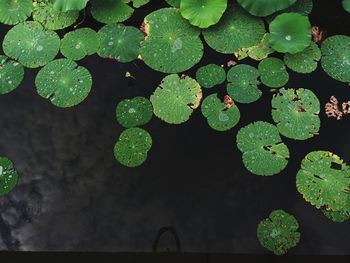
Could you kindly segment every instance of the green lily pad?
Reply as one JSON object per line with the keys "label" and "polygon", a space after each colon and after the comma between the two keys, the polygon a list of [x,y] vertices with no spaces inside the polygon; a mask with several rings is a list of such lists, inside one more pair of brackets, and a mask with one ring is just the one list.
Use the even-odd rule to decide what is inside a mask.
{"label": "green lily pad", "polygon": [[160,85],[154,92],[151,96],[150,100],[153,106],[154,114],[159,118],[168,123],[173,124],[180,124],[187,121],[192,113],[194,109],[198,108],[200,101],[202,97],[202,93],[200,85],[193,79],[187,76],[181,78],[176,74],[172,74],[165,77]]}
{"label": "green lily pad", "polygon": [[257,230],[257,236],[260,243],[263,247],[272,252],[276,255],[282,255],[288,252],[292,248],[296,246],[300,240],[300,232],[298,232],[299,225],[298,222],[294,216],[282,210],[275,210],[268,216],[270,217],[263,220],[258,224]]}
{"label": "green lily pad", "polygon": [[203,44],[199,37],[200,32],[199,29],[188,23],[188,21],[183,18],[178,10],[174,8],[164,8],[153,12],[147,16],[144,21],[146,38],[141,44],[140,54],[145,63],[154,70],[166,73],[176,73],[188,70],[200,61],[203,55]]}
{"label": "green lily pad", "polygon": [[237,0],[238,3],[251,14],[255,16],[267,16],[272,14],[276,12],[277,11],[284,9],[290,6],[296,2],[298,0],[282,0],[284,1],[278,0]]}
{"label": "green lily pad", "polygon": [[0,157],[0,197],[5,195],[12,191],[15,187],[17,185],[18,179],[18,175],[13,165],[12,161],[5,157]]}
{"label": "green lily pad", "polygon": [[117,161],[123,165],[129,167],[135,167],[139,166],[146,161],[148,152],[151,148],[152,144],[152,138],[148,132],[140,128],[130,128],[122,132],[114,148],[114,154]]}
{"label": "green lily pad", "polygon": [[243,154],[243,162],[246,168],[253,174],[265,176],[271,176],[277,174],[283,170],[288,163],[289,155],[289,151],[286,145],[282,141],[277,127],[269,123],[261,121],[257,121],[246,126],[240,129],[237,135],[237,145],[239,149]]}
{"label": "green lily pad", "polygon": [[143,97],[136,97],[132,99],[126,99],[119,102],[116,109],[116,116],[118,121],[123,127],[128,128],[139,126],[146,124],[150,121],[153,115],[153,108],[151,102],[147,99]]}
{"label": "green lily pad", "polygon": [[19,1],[9,0],[1,0],[0,3],[0,23],[6,24],[9,25],[14,25],[20,22],[22,22],[26,20],[32,13],[32,0],[23,0]]}
{"label": "green lily pad", "polygon": [[89,0],[51,0],[55,9],[62,12],[73,11],[79,11],[85,8]]}
{"label": "green lily pad", "polygon": [[180,6],[181,0],[165,0],[169,5],[173,7],[180,8]]}
{"label": "green lily pad", "polygon": [[0,55],[0,95],[6,94],[10,92],[16,88],[20,85],[23,79],[24,75],[24,70],[22,65],[17,62],[10,59],[5,56]]}
{"label": "green lily pad", "polygon": [[33,20],[38,22],[43,25],[46,29],[55,30],[63,29],[70,26],[75,23],[79,16],[79,11],[72,11],[62,12],[54,8],[52,3],[46,0],[42,0],[33,3],[34,8],[33,15]]}
{"label": "green lily pad", "polygon": [[345,11],[346,10],[349,14],[350,12],[350,0],[342,0],[342,5]]}
{"label": "green lily pad", "polygon": [[215,93],[210,95],[203,100],[201,108],[202,113],[205,118],[207,118],[207,121],[210,127],[217,131],[225,131],[229,130],[238,124],[240,117],[240,111],[236,105],[231,105],[229,106],[224,103],[218,98],[218,94]]}
{"label": "green lily pad", "polygon": [[128,3],[132,2],[132,4],[134,8],[140,8],[140,7],[145,5],[151,1],[149,0],[126,0],[126,1],[124,0],[124,2]]}
{"label": "green lily pad", "polygon": [[228,83],[227,88],[227,93],[236,101],[240,103],[251,103],[257,101],[262,95],[262,91],[256,86],[261,83],[258,81],[259,73],[257,69],[249,65],[241,64],[235,66],[228,71],[227,78]]}
{"label": "green lily pad", "polygon": [[218,0],[214,1],[210,0],[199,0],[195,1],[191,0],[181,0],[180,9],[181,15],[186,19],[193,25],[197,26],[201,28],[206,28],[219,22],[220,19],[224,13],[227,7],[227,0]]}
{"label": "green lily pad", "polygon": [[225,81],[226,77],[226,73],[224,69],[220,66],[215,64],[209,64],[205,66],[203,66],[197,70],[196,75],[196,79],[201,86],[202,87],[207,88],[211,88],[218,85],[222,84]]}
{"label": "green lily pad", "polygon": [[57,34],[53,31],[45,30],[39,22],[28,21],[17,25],[10,29],[6,35],[3,42],[3,51],[7,56],[20,62],[24,67],[34,68],[42,66],[55,58],[59,50],[60,44],[60,40]]}
{"label": "green lily pad", "polygon": [[254,60],[259,61],[260,61],[266,58],[271,54],[275,52],[275,50],[271,48],[268,39],[269,34],[267,33],[266,33],[261,40],[258,45],[253,46],[248,48],[243,48],[237,52],[234,53],[234,54],[238,60],[241,60],[247,57],[249,57]]}
{"label": "green lily pad", "polygon": [[219,23],[213,26],[208,29],[203,30],[203,35],[205,40],[210,47],[218,52],[226,54],[231,54],[237,52],[243,48],[248,48],[252,46],[258,45],[265,33],[265,29],[263,21],[259,18],[252,16],[248,13],[242,9],[237,7],[233,8],[229,8],[225,13],[221,19]]}
{"label": "green lily pad", "polygon": [[272,47],[277,51],[283,53],[289,53],[294,54],[302,51],[306,48],[311,45],[311,25],[308,17],[297,13],[284,13],[279,15],[271,22],[269,27],[270,33],[269,42]]}
{"label": "green lily pad", "polygon": [[322,212],[326,217],[334,222],[341,223],[347,221],[350,217],[350,199],[349,197],[346,206],[342,209],[338,211],[334,211],[325,209],[322,209]]}
{"label": "green lily pad", "polygon": [[265,59],[260,62],[258,68],[260,75],[261,81],[264,85],[269,87],[272,88],[279,88],[283,86],[288,83],[289,79],[289,75],[286,69],[284,62],[280,59],[272,57],[270,57]]}
{"label": "green lily pad", "polygon": [[284,57],[284,61],[287,66],[287,67],[296,72],[307,74],[305,73],[310,73],[316,70],[318,65],[318,62],[321,58],[321,52],[317,45],[313,42],[311,42],[311,45],[307,48],[299,53],[291,54],[286,53]]}
{"label": "green lily pad", "polygon": [[350,37],[343,35],[337,35],[328,38],[324,41],[321,47],[321,51],[322,55],[321,64],[324,71],[331,77],[339,81],[344,82],[350,82]]}
{"label": "green lily pad", "polygon": [[122,24],[109,24],[101,28],[98,32],[99,37],[100,41],[100,46],[98,50],[98,55],[104,58],[112,58],[117,60],[123,63],[129,62],[134,60],[138,57],[140,49],[140,43],[144,38],[142,32],[136,28],[131,26],[125,26]]}
{"label": "green lily pad", "polygon": [[62,54],[67,58],[74,60],[78,60],[82,59],[87,56],[96,53],[99,46],[99,37],[97,33],[93,30],[89,28],[81,28],[70,32],[65,35],[61,41],[61,45],[60,49]]}
{"label": "green lily pad", "polygon": [[91,4],[91,13],[94,19],[98,21],[99,22],[106,24],[112,24],[125,21],[126,20],[131,17],[134,11],[135,10],[122,0],[90,0]]}
{"label": "green lily pad", "polygon": [[318,134],[320,127],[320,120],[319,116],[320,108],[320,103],[316,95],[310,90],[301,88],[296,90],[294,89],[285,89],[283,88],[272,98],[272,118],[277,124],[278,129],[281,134],[289,138],[297,140],[306,140]]}
{"label": "green lily pad", "polygon": [[298,13],[302,15],[307,16],[312,12],[313,8],[313,0],[297,0],[294,4],[287,8],[283,10],[277,12],[267,17],[265,17],[265,20],[269,23],[271,23],[274,19],[277,16],[283,13]]}
{"label": "green lily pad", "polygon": [[91,89],[92,83],[92,78],[88,70],[69,59],[58,59],[49,63],[38,72],[35,82],[38,94],[42,97],[50,100],[53,105],[63,108],[75,106],[83,101],[88,95]]}
{"label": "green lily pad", "polygon": [[336,155],[330,152],[324,151],[315,151],[308,154],[302,161],[301,168],[297,174],[296,181],[297,190],[302,194],[305,200],[318,208],[324,207],[336,211],[342,210],[348,203],[350,188],[350,169],[348,165]]}

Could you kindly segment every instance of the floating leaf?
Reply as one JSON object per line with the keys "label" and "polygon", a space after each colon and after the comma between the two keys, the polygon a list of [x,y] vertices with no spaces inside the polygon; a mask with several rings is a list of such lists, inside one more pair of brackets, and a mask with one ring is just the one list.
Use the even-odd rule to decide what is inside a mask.
{"label": "floating leaf", "polygon": [[180,78],[177,74],[172,74],[165,77],[159,87],[158,87],[150,98],[151,103],[152,103],[155,115],[164,121],[171,124],[180,124],[187,121],[192,113],[199,105],[200,101],[202,97],[202,93],[200,85],[193,79],[189,77]]}
{"label": "floating leaf", "polygon": [[99,46],[99,39],[97,33],[93,30],[89,28],[81,28],[70,32],[66,34],[62,40],[60,49],[62,54],[66,57],[73,60],[78,60],[82,59],[86,56],[96,53]]}
{"label": "floating leaf", "polygon": [[329,219],[335,222],[339,223],[344,222],[350,218],[350,199],[349,197],[347,203],[344,208],[338,211],[334,211],[325,209],[322,209],[323,214]]}
{"label": "floating leaf", "polygon": [[269,27],[270,33],[269,42],[274,49],[279,52],[284,53],[289,53],[294,54],[302,51],[306,48],[311,44],[311,25],[308,17],[302,15],[297,13],[284,13],[279,15],[271,22]]}
{"label": "floating leaf", "polygon": [[144,163],[147,158],[148,151],[151,149],[152,143],[152,139],[149,133],[141,128],[130,128],[122,132],[114,148],[114,154],[117,161],[123,165],[129,167],[135,167],[139,166]]}
{"label": "floating leaf", "polygon": [[191,24],[197,26],[201,28],[206,28],[219,22],[220,19],[224,13],[227,7],[227,0],[218,0],[214,1],[210,0],[199,0],[195,1],[191,0],[181,0],[180,9],[181,14],[185,19],[189,20]]}
{"label": "floating leaf", "polygon": [[207,88],[211,88],[224,82],[226,78],[226,73],[224,69],[218,65],[214,64],[209,64],[205,66],[203,66],[197,70],[196,74],[196,78],[201,87]]}
{"label": "floating leaf", "polygon": [[89,72],[86,68],[79,66],[73,61],[69,59],[58,59],[49,63],[38,72],[35,82],[38,94],[42,97],[50,100],[53,105],[63,108],[75,106],[83,101],[88,95],[91,89],[92,83],[92,78]]}
{"label": "floating leaf", "polygon": [[346,10],[349,14],[350,12],[350,0],[342,0],[342,5],[345,11]]}
{"label": "floating leaf", "polygon": [[241,64],[242,65],[237,65],[232,68],[228,71],[227,78],[228,82],[227,89],[228,94],[236,101],[240,103],[251,103],[257,101],[261,97],[262,93],[260,89],[256,86],[261,82],[258,81],[259,73],[257,69],[249,65]]}
{"label": "floating leaf", "polygon": [[13,165],[12,161],[5,157],[0,157],[0,197],[5,195],[12,191],[16,185],[18,180],[18,175]]}
{"label": "floating leaf", "polygon": [[289,151],[286,145],[282,141],[278,131],[277,127],[269,123],[261,121],[258,121],[250,124],[240,129],[237,135],[237,145],[239,149],[243,154],[243,162],[246,168],[251,172],[257,175],[270,176],[274,175],[282,171],[287,165],[289,157]]}
{"label": "floating leaf", "polygon": [[268,23],[272,23],[270,22],[273,21],[274,18],[282,13],[298,13],[302,15],[307,16],[312,12],[313,8],[313,0],[297,0],[294,4],[287,8],[281,11],[279,11],[265,18],[265,19]]}
{"label": "floating leaf", "polygon": [[297,140],[305,140],[311,138],[319,132],[320,126],[320,119],[318,115],[320,111],[320,102],[314,93],[310,90],[301,88],[296,90],[294,89],[285,89],[283,88],[272,98],[272,115],[273,119],[277,124],[278,129],[281,134],[289,138]]}
{"label": "floating leaf", "polygon": [[127,3],[132,2],[132,4],[134,8],[138,8],[144,5],[145,5],[151,1],[149,0],[125,0],[127,1],[123,0]]}
{"label": "floating leaf", "polygon": [[59,50],[60,44],[60,40],[57,34],[53,31],[45,30],[40,23],[31,21],[15,25],[6,35],[3,42],[3,51],[7,56],[19,61],[23,65],[26,67],[33,68],[39,67],[44,65],[55,58]]}
{"label": "floating leaf", "polygon": [[134,60],[138,57],[140,48],[140,43],[144,37],[141,31],[134,27],[130,26],[125,26],[122,24],[109,24],[111,25],[106,25],[99,30],[98,33],[100,41],[100,46],[98,50],[98,55],[104,58],[112,58],[117,60],[123,63],[129,62]]}
{"label": "floating leaf", "polygon": [[287,66],[288,67],[294,71],[300,73],[305,73],[303,74],[310,73],[314,71],[315,71],[318,65],[318,62],[321,58],[321,52],[317,45],[313,42],[311,42],[311,45],[307,48],[299,53],[291,54],[286,53],[284,57],[284,61]]}
{"label": "floating leaf", "polygon": [[290,6],[296,2],[296,0],[243,0],[237,0],[238,3],[251,14],[255,16],[267,16],[272,14],[277,11],[284,9]]}
{"label": "floating leaf", "polygon": [[322,55],[321,63],[322,67],[327,74],[331,77],[339,81],[344,82],[350,82],[350,37],[343,35],[338,35],[327,38],[324,42],[321,47],[321,51]]}
{"label": "floating leaf", "polygon": [[210,95],[203,100],[201,108],[202,113],[207,120],[210,127],[217,131],[225,131],[229,130],[235,126],[236,126],[240,119],[240,111],[236,105],[227,105],[218,98],[218,94],[215,93]]}
{"label": "floating leaf", "polygon": [[265,29],[263,21],[260,18],[254,17],[237,6],[235,9],[231,8],[227,10],[222,18],[219,23],[203,31],[203,35],[208,45],[213,49],[220,53],[229,54],[237,52],[243,48],[247,48],[253,46],[258,45],[260,41],[265,33]]}
{"label": "floating leaf", "polygon": [[271,54],[275,52],[274,51],[271,47],[269,43],[268,38],[269,34],[267,32],[263,37],[259,44],[248,48],[243,48],[239,51],[235,53],[235,57],[236,55],[237,59],[241,60],[249,56],[251,58],[255,60],[259,61],[266,58]]}
{"label": "floating leaf", "polygon": [[106,24],[111,24],[125,21],[126,20],[133,14],[134,10],[134,9],[127,4],[122,0],[91,0],[91,13],[93,17],[93,18],[99,22]]}
{"label": "floating leaf", "polygon": [[165,73],[178,73],[189,69],[199,62],[203,55],[203,45],[199,37],[200,32],[199,29],[189,24],[181,15],[178,9],[170,8],[164,8],[153,12],[147,16],[144,21],[146,38],[141,44],[140,54],[146,64],[153,69]]}
{"label": "floating leaf", "polygon": [[289,75],[287,71],[283,61],[280,59],[272,57],[270,57],[263,60],[259,63],[258,69],[260,74],[261,82],[265,85],[271,88],[279,88],[283,86],[288,83],[289,77]]}
{"label": "floating leaf", "polygon": [[32,0],[23,0],[19,1],[9,0],[1,0],[0,3],[0,22],[5,24],[12,25],[25,21],[32,13]]}
{"label": "floating leaf", "polygon": [[288,252],[292,248],[298,244],[300,240],[300,234],[298,231],[299,225],[297,221],[294,216],[282,210],[275,210],[265,219],[260,222],[257,228],[257,236],[260,243],[263,247],[277,255],[282,255]]}
{"label": "floating leaf", "polygon": [[153,110],[152,105],[149,100],[143,97],[136,97],[132,99],[126,99],[119,102],[116,109],[116,116],[118,121],[123,127],[128,128],[139,126],[146,124],[151,120],[153,114]]}
{"label": "floating leaf", "polygon": [[71,10],[79,11],[85,8],[87,3],[90,0],[51,0],[55,9],[62,12],[73,11]]}
{"label": "floating leaf", "polygon": [[347,204],[349,198],[350,184],[350,168],[336,155],[330,152],[322,151],[315,151],[308,154],[302,162],[301,167],[296,177],[296,183],[297,189],[303,196],[305,200],[318,208],[324,207],[336,211],[342,210]]}
{"label": "floating leaf", "polygon": [[180,4],[181,0],[165,0],[169,5],[173,7],[180,8]]}
{"label": "floating leaf", "polygon": [[24,70],[22,65],[17,62],[10,59],[5,56],[0,55],[0,95],[5,94],[10,92],[19,86],[23,79],[24,75]]}

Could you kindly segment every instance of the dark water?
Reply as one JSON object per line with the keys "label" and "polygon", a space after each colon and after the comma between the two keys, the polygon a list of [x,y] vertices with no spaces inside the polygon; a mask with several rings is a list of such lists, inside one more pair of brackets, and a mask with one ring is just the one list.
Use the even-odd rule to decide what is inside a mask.
{"label": "dark water", "polygon": [[[238,129],[253,121],[262,120],[272,122],[270,102],[272,95],[266,87],[260,86],[265,95],[257,102],[249,105],[239,105],[242,117],[240,124],[231,131],[220,133],[211,130],[198,109],[189,122],[178,126],[168,125],[155,118],[145,127],[153,136],[153,147],[145,164],[135,169],[124,168],[113,159],[113,147],[122,129],[115,120],[115,106],[122,99],[140,95],[149,96],[165,75],[153,71],[140,62],[122,64],[92,56],[78,63],[90,69],[94,79],[94,86],[87,100],[80,105],[70,109],[58,109],[36,94],[34,81],[37,70],[27,70],[23,84],[14,92],[0,97],[0,154],[13,160],[20,175],[20,181],[16,189],[8,196],[0,199],[0,250],[20,250],[49,251],[64,250],[87,251],[150,251],[160,228],[170,226],[175,227],[183,251],[202,252],[255,253],[263,254],[268,253],[259,244],[256,237],[256,227],[259,221],[267,216],[274,209],[283,209],[295,215],[300,224],[301,242],[290,254],[350,254],[350,223],[333,223],[323,216],[321,212],[304,201],[295,186],[295,175],[300,166],[301,159],[309,152],[315,150],[329,150],[339,155],[350,165],[350,118],[338,122],[328,118],[321,112],[322,126],[319,137],[303,142],[297,142],[284,138],[291,152],[291,159],[286,169],[280,174],[270,178],[259,177],[249,173],[241,163],[241,154],[236,147],[235,138]],[[331,79],[319,68],[314,74],[300,75],[290,72],[290,81],[287,86],[295,88],[304,87],[315,91],[323,106],[333,94],[341,101],[350,99],[350,86]],[[313,23],[328,28],[330,34],[350,34],[350,14],[343,12],[339,1],[317,0],[311,18]],[[224,64],[233,57],[217,54],[206,47],[205,56],[199,65],[187,74],[193,77],[196,68],[207,63]],[[153,9],[163,6],[154,1],[138,12],[129,23],[139,27],[143,17]],[[173,237],[166,233],[159,242],[160,250],[175,250]],[[209,91],[224,94],[225,85]],[[123,78],[127,70],[135,76],[135,80]],[[9,28],[2,25],[0,29],[1,40]],[[87,19],[83,25],[101,26]]]}

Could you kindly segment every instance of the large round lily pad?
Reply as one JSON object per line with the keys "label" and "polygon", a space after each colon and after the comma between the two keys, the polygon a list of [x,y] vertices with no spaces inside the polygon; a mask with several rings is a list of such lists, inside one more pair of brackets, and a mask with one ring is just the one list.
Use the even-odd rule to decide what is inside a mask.
{"label": "large round lily pad", "polygon": [[172,74],[165,77],[160,85],[154,92],[151,96],[150,100],[153,106],[154,112],[155,115],[164,121],[171,124],[180,124],[188,120],[194,109],[196,109],[199,105],[202,97],[202,93],[200,85],[193,79],[187,76],[180,78],[177,74]]}
{"label": "large round lily pad", "polygon": [[133,13],[134,11],[135,10],[122,0],[90,0],[91,4],[91,13],[94,19],[101,23],[110,24],[115,23],[122,22],[128,19]]}
{"label": "large round lily pad", "polygon": [[19,86],[23,79],[24,75],[24,70],[22,65],[17,62],[10,59],[5,56],[0,55],[0,95],[5,94],[10,92]]}
{"label": "large round lily pad", "polygon": [[73,11],[71,10],[79,11],[85,8],[89,0],[51,0],[55,9],[62,12]]}
{"label": "large round lily pad", "polygon": [[14,25],[20,22],[22,22],[26,20],[32,13],[32,0],[1,0],[0,3],[0,23],[2,23],[10,25]]}
{"label": "large round lily pad", "polygon": [[350,37],[343,35],[337,35],[328,38],[324,41],[321,47],[321,51],[322,55],[321,64],[324,71],[331,77],[339,81],[344,82],[350,82]]}
{"label": "large round lily pad", "polygon": [[155,70],[166,73],[176,73],[188,70],[200,61],[203,55],[203,45],[199,37],[200,32],[199,29],[188,23],[188,21],[183,18],[178,10],[174,8],[164,8],[153,12],[147,16],[144,21],[144,31],[146,35],[145,41],[142,42],[140,52],[142,58],[147,65]]}
{"label": "large round lily pad", "polygon": [[3,42],[3,50],[6,55],[18,61],[26,67],[33,68],[39,67],[44,65],[55,58],[59,50],[60,44],[60,40],[58,36],[54,31],[46,30],[43,27],[40,23],[31,21],[19,24],[13,27],[6,35]]}
{"label": "large round lily pad", "polygon": [[143,125],[147,123],[151,120],[153,114],[153,110],[152,105],[149,100],[143,97],[135,97],[132,99],[126,99],[119,102],[116,109],[116,116],[118,121],[123,127],[128,128],[139,126]]}
{"label": "large round lily pad", "polygon": [[12,161],[5,157],[0,157],[0,197],[5,195],[12,191],[16,185],[18,180],[18,175],[13,165]]}
{"label": "large round lily pad", "polygon": [[320,119],[318,115],[320,111],[320,103],[317,97],[311,90],[301,88],[299,89],[280,89],[278,93],[272,98],[272,115],[273,119],[277,124],[278,129],[281,134],[289,138],[299,140],[306,140],[318,134],[320,127]]}
{"label": "large round lily pad", "polygon": [[299,225],[297,221],[294,216],[282,210],[275,210],[265,219],[260,222],[257,228],[257,236],[260,243],[263,247],[277,255],[282,255],[288,252],[291,248],[296,246],[300,240],[300,234],[298,231]]}
{"label": "large round lily pad", "polygon": [[129,62],[134,60],[138,57],[140,49],[140,43],[144,37],[141,31],[134,27],[130,26],[125,26],[122,24],[109,24],[101,28],[98,32],[100,44],[98,51],[98,55],[104,58],[112,58],[117,60],[123,63]]}
{"label": "large round lily pad", "polygon": [[262,93],[260,89],[256,86],[261,82],[258,81],[259,73],[257,69],[249,65],[241,64],[235,66],[228,71],[227,78],[228,83],[227,88],[227,93],[236,101],[240,103],[251,103],[257,101],[261,97]]}
{"label": "large round lily pad", "polygon": [[86,56],[96,53],[99,46],[99,41],[98,34],[93,30],[89,28],[81,28],[70,32],[66,34],[62,40],[60,49],[62,54],[67,58],[74,60],[78,60],[82,59]]}
{"label": "large round lily pad", "polygon": [[239,149],[243,154],[243,162],[246,168],[251,172],[257,175],[268,176],[274,175],[282,171],[288,163],[289,155],[289,151],[286,145],[282,141],[277,127],[269,123],[261,121],[257,121],[246,126],[240,129],[237,135],[237,145]]}
{"label": "large round lily pad", "polygon": [[207,88],[211,88],[224,82],[226,78],[226,73],[224,69],[220,66],[215,64],[208,64],[198,69],[196,73],[196,79],[201,86],[202,87]]}
{"label": "large round lily pad", "polygon": [[302,161],[301,168],[297,174],[296,181],[297,190],[302,194],[305,200],[318,208],[326,207],[328,209],[336,211],[342,210],[347,204],[350,192],[350,168],[340,157],[330,152],[324,151],[315,151],[308,154]]}
{"label": "large round lily pad", "polygon": [[63,108],[75,106],[83,101],[88,95],[91,89],[92,83],[92,78],[89,72],[86,68],[79,66],[73,61],[69,59],[58,59],[51,62],[41,69],[37,75],[35,82],[38,94],[42,97],[50,100],[53,105]]}
{"label": "large round lily pad", "polygon": [[206,28],[219,22],[220,19],[224,13],[227,7],[227,0],[218,0],[214,1],[210,0],[199,0],[195,1],[191,0],[181,0],[180,7],[180,11],[182,16],[188,20],[193,25],[197,26],[201,28]]}
{"label": "large round lily pad", "polygon": [[279,88],[283,86],[288,83],[289,77],[289,75],[286,69],[284,62],[280,59],[272,57],[268,57],[260,62],[258,68],[260,75],[261,82],[265,85],[271,88]]}
{"label": "large round lily pad", "polygon": [[284,9],[290,6],[296,2],[298,0],[244,0],[237,0],[237,2],[251,14],[255,16],[267,16],[272,14],[277,11]]}
{"label": "large round lily pad", "polygon": [[225,13],[221,19],[219,23],[203,31],[203,35],[208,45],[212,48],[218,52],[226,54],[231,54],[237,52],[243,48],[247,48],[258,44],[263,37],[265,33],[265,29],[263,21],[259,18],[251,16],[251,15],[242,9],[237,7],[233,8],[229,8]]}
{"label": "large round lily pad", "polygon": [[304,16],[298,13],[284,13],[279,15],[270,23],[269,30],[270,31],[269,42],[274,49],[279,52],[284,53],[289,53],[294,54],[302,51],[306,48],[311,45],[311,25],[309,20],[307,16]]}
{"label": "large round lily pad", "polygon": [[144,163],[147,158],[148,151],[151,149],[152,143],[152,138],[148,132],[140,128],[131,128],[122,132],[118,140],[115,145],[114,150],[114,154],[117,161],[123,165],[129,167],[135,167],[139,166]]}
{"label": "large round lily pad", "polygon": [[223,102],[218,98],[218,94],[211,94],[203,100],[201,107],[202,113],[207,120],[210,127],[217,131],[225,131],[229,130],[235,126],[236,126],[240,119],[240,112],[237,106],[233,104],[228,105]]}

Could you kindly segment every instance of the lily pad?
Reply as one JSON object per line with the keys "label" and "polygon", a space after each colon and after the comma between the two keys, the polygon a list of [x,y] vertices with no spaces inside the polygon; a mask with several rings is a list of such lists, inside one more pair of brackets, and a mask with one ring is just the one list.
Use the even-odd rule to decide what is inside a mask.
{"label": "lily pad", "polygon": [[227,7],[227,0],[218,0],[214,1],[210,0],[199,0],[195,1],[191,0],[181,0],[180,9],[181,15],[186,19],[193,25],[197,26],[201,28],[206,28],[219,22],[220,19],[224,13]]}
{"label": "lily pad", "polygon": [[225,13],[221,19],[219,23],[207,29],[203,30],[203,35],[205,40],[210,47],[218,52],[226,54],[231,54],[237,52],[243,48],[248,48],[259,44],[265,33],[265,29],[263,21],[259,18],[252,16],[248,13],[242,9],[238,7],[233,8],[229,8]]}
{"label": "lily pad", "polygon": [[282,141],[277,127],[269,123],[261,121],[257,121],[246,126],[240,129],[237,135],[237,145],[239,149],[243,154],[243,162],[246,168],[253,174],[265,176],[271,176],[277,174],[283,170],[288,163],[289,155],[289,151],[286,145]]}
{"label": "lily pad", "polygon": [[123,127],[128,128],[139,126],[146,124],[151,120],[153,114],[153,110],[152,105],[149,100],[143,97],[136,97],[132,99],[126,99],[119,102],[116,109],[116,116],[118,121]]}
{"label": "lily pad", "polygon": [[62,12],[73,11],[79,11],[85,8],[89,0],[51,0],[55,9]]}
{"label": "lily pad", "polygon": [[0,23],[3,23],[9,25],[14,25],[21,22],[25,21],[32,13],[32,0],[23,0],[19,1],[9,0],[1,0],[0,3]]}
{"label": "lily pad", "polygon": [[297,174],[296,181],[297,190],[302,194],[305,200],[318,208],[325,207],[331,210],[338,211],[343,209],[347,204],[349,198],[350,186],[350,168],[340,157],[330,152],[324,151],[315,151],[308,154],[302,161],[301,168]]}
{"label": "lily pad", "polygon": [[287,67],[296,72],[305,74],[308,73],[315,71],[318,65],[318,62],[321,58],[321,52],[317,45],[313,42],[311,42],[311,45],[307,48],[299,53],[291,54],[286,53],[284,57],[284,61],[287,66]]}
{"label": "lily pad", "polygon": [[124,0],[124,2],[128,3],[132,2],[133,7],[135,8],[139,8],[144,5],[145,5],[151,1],[149,0],[126,0],[126,1]]}
{"label": "lily pad", "polygon": [[73,61],[69,59],[58,59],[51,62],[41,69],[37,75],[35,82],[38,94],[42,97],[50,100],[53,105],[63,108],[75,106],[83,101],[88,95],[91,89],[92,83],[92,78],[89,72],[86,68],[79,66]]}
{"label": "lily pad", "polygon": [[346,10],[349,14],[350,12],[350,0],[342,0],[342,5],[345,11]]}
{"label": "lily pad", "polygon": [[277,11],[284,9],[290,6],[296,2],[298,0],[282,0],[284,1],[278,0],[237,0],[238,3],[251,14],[255,16],[267,16],[272,14]]}
{"label": "lily pad", "polygon": [[112,58],[117,60],[123,63],[129,62],[134,60],[138,57],[140,49],[140,43],[144,37],[141,31],[134,27],[130,26],[125,26],[122,24],[110,24],[103,27],[98,31],[100,46],[98,50],[98,55],[104,58]]}
{"label": "lily pad", "polygon": [[74,60],[78,60],[82,59],[86,56],[96,53],[99,46],[99,41],[98,34],[93,30],[89,28],[81,28],[70,32],[66,34],[62,40],[60,49],[62,54],[67,58]]}
{"label": "lily pad", "polygon": [[289,79],[289,75],[286,69],[284,62],[280,59],[272,57],[270,57],[265,59],[260,62],[258,68],[260,75],[261,81],[264,85],[269,87],[272,88],[279,88],[283,86],[288,83]]}
{"label": "lily pad", "polygon": [[326,217],[334,222],[341,223],[347,221],[350,217],[350,199],[349,197],[346,206],[342,209],[338,211],[333,211],[329,209],[322,209],[322,212]]}
{"label": "lily pad", "polygon": [[12,191],[15,187],[17,185],[18,179],[18,175],[11,160],[5,157],[0,157],[0,197],[5,195]]}
{"label": "lily pad", "polygon": [[122,0],[90,0],[91,4],[91,13],[94,19],[98,21],[99,22],[106,24],[111,24],[115,23],[122,22],[130,18],[134,11],[135,10]]}
{"label": "lily pad", "polygon": [[240,103],[251,103],[257,101],[262,95],[262,91],[256,86],[261,83],[258,81],[259,73],[257,69],[249,65],[241,64],[235,66],[228,71],[227,78],[228,83],[227,88],[227,93],[236,101]]}
{"label": "lily pad", "polygon": [[144,21],[144,31],[146,35],[145,41],[142,42],[140,52],[142,58],[147,65],[153,69],[165,73],[176,73],[188,70],[200,61],[203,55],[203,44],[199,37],[200,32],[199,29],[190,24],[183,18],[178,10],[174,8],[164,8],[153,12],[147,16]]}
{"label": "lily pad", "polygon": [[22,65],[17,62],[10,59],[5,56],[0,55],[0,95],[6,94],[10,92],[19,86],[23,79],[24,75],[24,70]]}
{"label": "lily pad", "polygon": [[275,52],[275,50],[271,48],[268,39],[269,34],[267,32],[263,37],[259,44],[248,48],[243,48],[237,52],[235,52],[235,55],[239,61],[247,57],[249,57],[254,60],[259,61],[260,61],[266,58],[271,54]]}
{"label": "lily pad", "polygon": [[205,66],[203,66],[197,70],[196,75],[196,79],[201,86],[202,87],[207,88],[211,88],[224,82],[226,78],[226,73],[224,69],[220,66],[215,64],[209,64]]}
{"label": "lily pad", "polygon": [[3,42],[3,51],[7,56],[20,62],[24,67],[34,68],[42,66],[55,58],[59,50],[60,44],[60,40],[57,34],[53,31],[45,30],[41,24],[37,22],[29,21],[17,25],[10,29],[6,35]]}
{"label": "lily pad", "polygon": [[151,148],[152,144],[152,138],[148,132],[140,128],[131,128],[122,132],[114,148],[114,154],[117,161],[123,165],[129,167],[135,167],[139,166],[146,161],[148,152]]}
{"label": "lily pad", "polygon": [[326,39],[323,43],[321,47],[321,51],[322,55],[321,64],[324,71],[331,77],[339,81],[344,82],[350,82],[350,37],[343,35],[336,35]]}
{"label": "lily pad", "polygon": [[300,240],[300,232],[298,232],[299,225],[297,221],[294,216],[282,210],[275,210],[268,216],[270,217],[261,221],[258,226],[257,231],[257,236],[260,244],[268,250],[273,252],[276,255],[282,255],[288,252],[292,248],[298,244]]}
{"label": "lily pad", "polygon": [[180,78],[177,74],[172,74],[165,77],[160,85],[154,92],[151,96],[150,100],[153,106],[154,114],[159,118],[168,123],[173,124],[180,124],[187,121],[192,113],[194,109],[198,108],[200,101],[202,97],[202,93],[200,85],[193,79],[187,76]]}
{"label": "lily pad", "polygon": [[287,8],[277,12],[267,17],[265,17],[265,20],[269,23],[271,23],[274,19],[274,18],[282,13],[298,13],[302,15],[307,16],[312,12],[313,8],[313,0],[297,0],[294,4]]}
{"label": "lily pad", "polygon": [[281,134],[289,138],[297,140],[305,140],[311,138],[317,134],[318,134],[320,127],[320,120],[319,116],[320,108],[320,102],[314,93],[310,90],[301,88],[296,90],[294,89],[285,89],[283,88],[272,98],[272,118],[277,124],[278,129]]}
{"label": "lily pad", "polygon": [[181,0],[165,0],[169,5],[173,7],[180,8],[180,6]]}
{"label": "lily pad", "polygon": [[311,45],[311,25],[308,17],[297,13],[284,13],[279,15],[271,22],[269,27],[270,33],[269,42],[274,49],[279,52],[284,53],[289,53],[294,54],[302,51],[306,48]]}
{"label": "lily pad", "polygon": [[204,99],[202,103],[201,110],[203,115],[207,120],[210,127],[217,131],[225,131],[229,130],[238,124],[240,117],[240,112],[237,106],[233,104],[234,105],[227,105],[218,98],[218,94],[215,93],[210,95]]}

